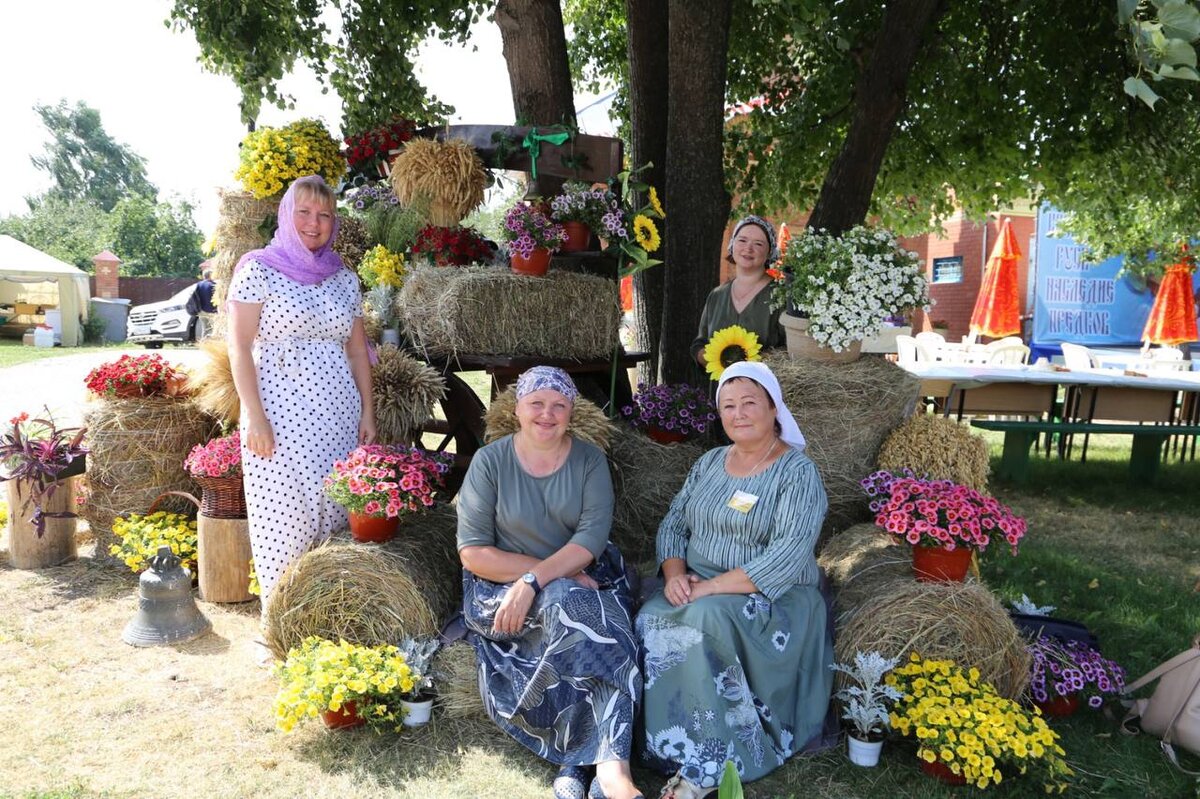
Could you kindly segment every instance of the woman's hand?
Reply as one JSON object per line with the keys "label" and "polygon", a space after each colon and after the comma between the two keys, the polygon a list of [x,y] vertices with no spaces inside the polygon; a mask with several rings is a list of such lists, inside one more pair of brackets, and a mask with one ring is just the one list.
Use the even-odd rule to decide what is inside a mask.
{"label": "woman's hand", "polygon": [[583,587],[593,590],[599,590],[599,583],[594,579],[582,571],[569,577]]}
{"label": "woman's hand", "polygon": [[512,635],[520,632],[534,599],[534,591],[530,585],[518,580],[507,591],[496,614],[493,629],[494,634]]}
{"label": "woman's hand", "polygon": [[688,578],[690,586],[690,592],[691,600],[694,601],[714,593],[711,589],[713,589],[712,580],[705,580],[694,574],[689,574]]}
{"label": "woman's hand", "polygon": [[377,432],[376,424],[373,416],[364,414],[360,419],[358,434],[358,441],[359,445],[373,444],[376,440]]}
{"label": "woman's hand", "polygon": [[248,450],[259,457],[268,458],[272,456],[275,444],[271,425],[268,419],[264,417],[260,419],[250,419],[242,429],[242,439],[245,446]]}
{"label": "woman's hand", "polygon": [[692,585],[697,576],[684,573],[667,578],[664,585],[664,593],[667,599],[673,606],[678,607],[688,603],[692,598]]}

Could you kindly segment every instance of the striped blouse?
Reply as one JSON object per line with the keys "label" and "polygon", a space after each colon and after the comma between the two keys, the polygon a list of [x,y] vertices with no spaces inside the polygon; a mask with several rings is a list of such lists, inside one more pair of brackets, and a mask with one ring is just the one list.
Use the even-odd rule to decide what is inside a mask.
{"label": "striped blouse", "polygon": [[[816,466],[804,453],[791,449],[761,473],[745,478],[730,477],[725,470],[726,446],[711,450],[696,462],[660,525],[657,536],[657,556],[660,563],[669,558],[689,558],[689,552],[728,571],[740,566],[767,599],[775,600],[795,585],[817,585],[819,572],[813,551],[829,504]],[[737,490],[756,498],[747,513],[729,506]]]}

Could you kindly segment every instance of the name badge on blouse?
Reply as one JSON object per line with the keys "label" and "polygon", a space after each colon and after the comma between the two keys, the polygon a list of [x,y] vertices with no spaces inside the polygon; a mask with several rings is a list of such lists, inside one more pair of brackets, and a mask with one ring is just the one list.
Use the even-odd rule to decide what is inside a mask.
{"label": "name badge on blouse", "polygon": [[737,489],[727,504],[728,507],[742,513],[749,513],[759,499],[757,496]]}

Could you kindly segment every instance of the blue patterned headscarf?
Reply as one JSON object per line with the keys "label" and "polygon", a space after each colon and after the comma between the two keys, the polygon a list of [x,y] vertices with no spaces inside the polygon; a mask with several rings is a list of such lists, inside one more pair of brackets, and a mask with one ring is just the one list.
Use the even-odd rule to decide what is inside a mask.
{"label": "blue patterned headscarf", "polygon": [[516,385],[516,396],[518,400],[531,393],[543,390],[554,390],[563,395],[573,404],[579,395],[579,391],[570,376],[561,368],[546,366],[535,366],[525,371],[518,377]]}
{"label": "blue patterned headscarf", "polygon": [[747,215],[736,224],[730,237],[727,252],[731,259],[733,255],[733,244],[740,230],[748,224],[752,224],[760,228],[766,236],[769,251],[765,265],[769,266],[779,260],[780,254],[778,247],[776,234],[773,226],[766,220],[756,215]]}

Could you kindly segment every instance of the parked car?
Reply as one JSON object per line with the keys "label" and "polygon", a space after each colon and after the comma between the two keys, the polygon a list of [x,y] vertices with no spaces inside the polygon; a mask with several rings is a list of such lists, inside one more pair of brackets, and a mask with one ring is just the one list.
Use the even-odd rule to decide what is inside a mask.
{"label": "parked car", "polygon": [[197,285],[193,284],[164,301],[134,306],[127,317],[126,341],[140,344],[149,349],[161,348],[164,342],[181,343],[196,341],[198,318],[188,312],[187,305]]}

